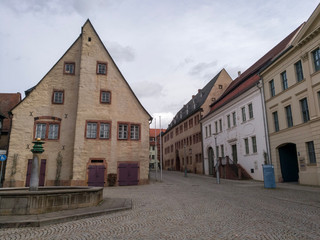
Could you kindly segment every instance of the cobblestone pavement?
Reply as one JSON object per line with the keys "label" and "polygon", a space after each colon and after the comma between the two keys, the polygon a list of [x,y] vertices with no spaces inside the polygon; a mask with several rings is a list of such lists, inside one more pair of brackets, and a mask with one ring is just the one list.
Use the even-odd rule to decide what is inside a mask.
{"label": "cobblestone pavement", "polygon": [[278,184],[276,189],[264,189],[262,182],[246,181],[238,181],[222,180],[220,185],[216,184],[216,179],[209,177],[190,174],[185,178],[182,172],[164,172],[162,181],[153,181],[148,185],[125,187],[105,188],[104,192],[105,196],[120,198],[131,198],[133,202],[133,210],[121,212],[59,224],[36,228],[6,229],[0,229],[0,239],[119,239],[242,239],[246,240],[255,239],[295,239],[299,240],[308,239],[320,239],[320,188],[312,187],[306,187],[290,184]]}

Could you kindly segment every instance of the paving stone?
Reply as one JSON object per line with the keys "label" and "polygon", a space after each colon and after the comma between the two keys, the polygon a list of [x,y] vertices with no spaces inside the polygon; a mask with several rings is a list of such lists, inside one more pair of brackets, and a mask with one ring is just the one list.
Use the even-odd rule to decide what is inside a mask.
{"label": "paving stone", "polygon": [[[152,180],[149,185],[124,187],[104,188],[104,197],[125,198],[133,200],[133,210],[121,212],[36,228],[22,228],[0,229],[0,239],[128,239],[220,239],[225,240],[229,239],[258,240],[268,239],[277,240],[289,239],[295,240],[320,239],[320,188],[314,187],[307,187],[291,184],[278,184],[276,189],[264,189],[263,183],[252,181],[239,181],[221,180],[221,184],[217,184],[215,178],[190,174],[186,177],[181,172],[163,172],[163,182]],[[153,180],[155,173],[150,173]]]}

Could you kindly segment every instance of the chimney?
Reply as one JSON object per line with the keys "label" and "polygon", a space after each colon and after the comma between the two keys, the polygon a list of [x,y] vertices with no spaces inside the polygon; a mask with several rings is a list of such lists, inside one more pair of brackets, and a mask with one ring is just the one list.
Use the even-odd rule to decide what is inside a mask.
{"label": "chimney", "polygon": [[201,89],[198,89],[198,93],[202,92],[201,91]]}
{"label": "chimney", "polygon": [[241,71],[238,71],[238,78],[241,74]]}
{"label": "chimney", "polygon": [[195,97],[195,95],[192,95],[192,99],[196,98]]}

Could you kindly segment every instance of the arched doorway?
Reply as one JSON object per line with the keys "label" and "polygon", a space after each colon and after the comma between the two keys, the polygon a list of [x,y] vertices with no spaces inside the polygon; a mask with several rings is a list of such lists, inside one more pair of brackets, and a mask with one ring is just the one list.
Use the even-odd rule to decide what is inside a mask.
{"label": "arched doorway", "polygon": [[180,163],[179,152],[180,151],[176,150],[176,165],[174,166],[176,166],[175,170],[178,171],[180,171]]}
{"label": "arched doorway", "polygon": [[214,161],[214,155],[212,147],[209,147],[208,152],[208,161],[209,175],[213,175]]}
{"label": "arched doorway", "polygon": [[299,177],[299,172],[297,154],[296,145],[292,143],[288,143],[278,148],[279,153],[281,170],[282,176],[284,182],[294,182],[298,181]]}

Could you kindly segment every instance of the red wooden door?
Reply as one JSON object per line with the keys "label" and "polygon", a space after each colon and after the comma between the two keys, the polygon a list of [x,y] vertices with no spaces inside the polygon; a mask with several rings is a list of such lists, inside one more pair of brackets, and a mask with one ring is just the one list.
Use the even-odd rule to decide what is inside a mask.
{"label": "red wooden door", "polygon": [[118,167],[119,171],[119,178],[118,183],[119,181],[119,186],[136,185],[137,185],[139,181],[138,177],[139,171],[139,167],[137,163],[120,163]]}
{"label": "red wooden door", "polygon": [[103,187],[105,182],[104,180],[105,178],[105,166],[101,165],[89,165],[88,170],[89,170],[88,175],[88,186],[96,186]]}
{"label": "red wooden door", "polygon": [[[46,161],[45,159],[41,159],[40,170],[39,182],[39,186],[44,186],[45,180]],[[28,162],[27,170],[26,181],[26,187],[29,187],[30,185],[30,181],[32,165],[32,159],[29,159]]]}

